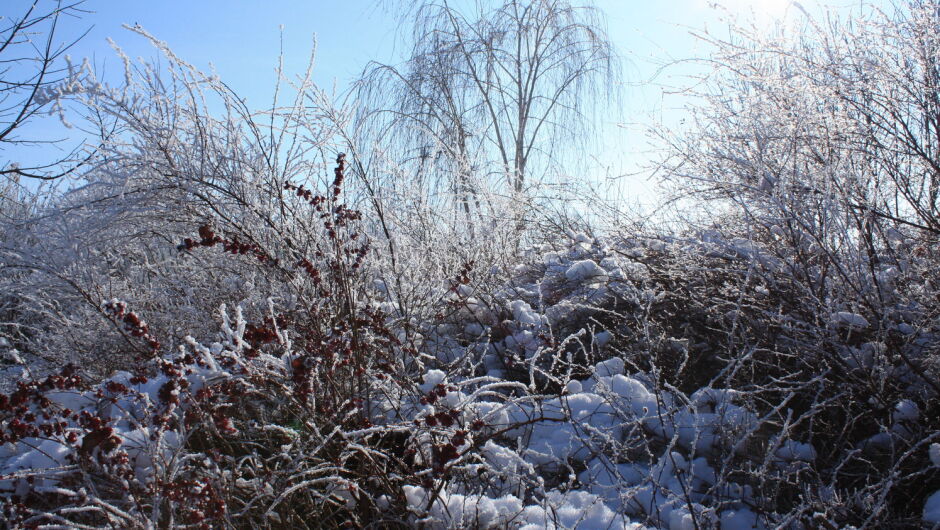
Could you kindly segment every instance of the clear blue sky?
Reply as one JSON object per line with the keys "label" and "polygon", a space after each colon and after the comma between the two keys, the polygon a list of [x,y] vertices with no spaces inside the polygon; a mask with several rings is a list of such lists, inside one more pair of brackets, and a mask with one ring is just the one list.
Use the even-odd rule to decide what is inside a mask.
{"label": "clear blue sky", "polygon": [[[120,75],[120,64],[106,40],[110,36],[132,57],[157,57],[157,53],[141,37],[121,28],[121,24],[139,24],[171,47],[177,55],[203,69],[212,64],[219,75],[254,107],[264,107],[270,100],[282,32],[286,71],[302,73],[315,36],[317,43],[315,81],[321,86],[334,86],[341,92],[370,60],[395,63],[401,59],[401,50],[396,48],[397,19],[382,8],[403,0],[279,0],[259,1],[235,0],[87,0],[82,7],[90,11],[80,20],[69,21],[62,35],[76,35],[91,26],[89,34],[70,51],[73,59],[88,57],[114,75]],[[630,172],[647,158],[642,129],[656,117],[668,122],[675,119],[684,101],[664,99],[657,84],[644,84],[664,61],[700,56],[704,53],[689,32],[707,27],[720,31],[728,13],[769,19],[793,10],[789,0],[722,0],[725,10],[710,8],[711,0],[596,0],[596,4],[606,15],[610,36],[625,59],[624,109],[622,115],[610,114],[600,126],[607,139],[597,159],[597,173],[616,175]],[[0,15],[15,16],[31,1],[27,0],[0,0]],[[621,179],[629,194],[648,193],[649,185],[642,176]],[[843,7],[858,4],[860,0],[803,0],[802,4],[811,10],[820,5]],[[665,84],[677,84],[690,71],[684,66],[669,68]],[[0,162],[30,155],[27,149],[0,151]],[[56,132],[54,120],[35,124],[36,130]]]}

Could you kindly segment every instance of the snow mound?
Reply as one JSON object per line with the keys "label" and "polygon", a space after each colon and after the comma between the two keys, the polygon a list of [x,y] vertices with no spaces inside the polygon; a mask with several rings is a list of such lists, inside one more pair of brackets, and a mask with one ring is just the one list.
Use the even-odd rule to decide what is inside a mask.
{"label": "snow mound", "polygon": [[835,325],[840,325],[863,329],[867,328],[871,325],[866,318],[861,315],[846,311],[839,312],[836,312],[831,315],[831,322]]}
{"label": "snow mound", "polygon": [[582,282],[586,280],[593,282],[603,282],[607,281],[608,276],[605,270],[593,260],[587,259],[574,262],[565,272],[566,279],[572,282]]}
{"label": "snow mound", "polygon": [[923,513],[923,520],[930,523],[936,524],[940,524],[940,489],[931,495],[926,501]]}

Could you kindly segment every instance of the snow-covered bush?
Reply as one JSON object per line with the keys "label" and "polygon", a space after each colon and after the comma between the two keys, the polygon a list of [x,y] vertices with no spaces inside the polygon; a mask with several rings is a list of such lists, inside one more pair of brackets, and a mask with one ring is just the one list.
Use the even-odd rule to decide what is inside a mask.
{"label": "snow-covered bush", "polygon": [[[850,307],[851,294],[834,290],[826,303],[806,298],[805,287],[770,242],[727,236],[714,230],[678,237],[619,235],[600,241],[578,234],[517,268],[512,284],[481,300],[466,288],[465,303],[494,309],[481,319],[470,310],[456,314],[465,325],[452,322],[442,329],[471,343],[465,348],[483,354],[477,373],[520,382],[542,394],[539,411],[561,411],[552,419],[571,418],[572,425],[544,422],[509,434],[522,440],[522,456],[550,486],[563,486],[565,473],[579,479],[564,486],[607,496],[615,513],[629,513],[633,519],[668,528],[673,506],[696,524],[708,527],[721,521],[770,526],[785,524],[879,525],[886,521],[916,521],[937,477],[926,450],[940,435],[936,419],[937,393],[927,371],[937,361],[931,345],[938,331],[930,316],[892,306],[866,315],[834,308]],[[703,476],[685,475],[671,486],[666,478],[648,494],[641,487],[666,458],[697,465]],[[895,300],[921,295],[919,290],[892,290]],[[918,279],[901,276],[909,286]],[[441,360],[460,357],[449,352]]]}
{"label": "snow-covered bush", "polygon": [[750,348],[747,364],[732,363],[733,387],[772,404],[787,398],[787,422],[812,437],[818,460],[827,466],[808,479],[819,486],[815,492],[779,494],[845,525],[918,525],[928,498],[938,487],[936,470],[928,462],[926,448],[938,434],[937,286],[935,282],[937,225],[936,189],[938,141],[936,115],[938,3],[898,1],[886,10],[862,4],[842,20],[833,13],[824,19],[801,18],[773,29],[736,26],[728,39],[702,34],[714,49],[686,130],[663,134],[668,150],[663,172],[682,195],[721,213],[710,217],[711,227],[697,226],[714,257],[745,264],[737,297],[723,284],[721,312],[731,327],[723,357],[734,358],[733,350]]}
{"label": "snow-covered bush", "polygon": [[[6,517],[23,525],[36,523],[135,526],[170,524],[297,525],[314,518],[326,525],[375,522],[436,527],[660,527],[667,528],[879,525],[928,517],[936,472],[931,451],[938,440],[933,389],[912,367],[927,366],[933,324],[916,313],[860,314],[829,305],[805,303],[803,287],[766,241],[727,237],[714,231],[678,237],[623,234],[601,239],[575,234],[551,248],[535,249],[502,288],[489,292],[475,288],[472,262],[438,289],[438,306],[431,319],[403,321],[381,310],[391,305],[380,281],[372,283],[359,216],[342,205],[333,185],[323,195],[291,182],[287,186],[326,227],[328,238],[307,257],[285,262],[277,252],[204,224],[180,241],[178,253],[211,254],[253,263],[305,302],[291,305],[272,299],[265,311],[223,314],[222,332],[214,341],[190,339],[172,349],[129,303],[111,300],[101,308],[141,351],[140,369],[83,388],[72,372],[21,386],[3,402],[4,454],[0,463]],[[333,181],[342,185],[345,160],[340,157]]]}
{"label": "snow-covered bush", "polygon": [[[428,319],[437,309],[441,284],[454,276],[467,261],[476,260],[475,285],[489,287],[504,281],[513,265],[517,228],[493,222],[512,201],[479,193],[492,210],[486,238],[468,237],[463,222],[427,206],[420,191],[400,184],[408,179],[375,161],[366,168],[355,154],[360,147],[349,118],[354,106],[336,104],[305,75],[291,82],[282,71],[273,110],[254,112],[216,76],[199,72],[142,29],[128,28],[151,41],[164,56],[164,66],[134,61],[117,50],[126,70],[124,84],[112,87],[89,72],[74,99],[86,109],[85,128],[99,131],[102,140],[69,185],[17,200],[0,219],[0,331],[28,360],[29,369],[39,375],[73,360],[100,378],[134,363],[125,353],[129,344],[101,310],[99,301],[116,297],[130,302],[172,348],[193,331],[212,329],[214,313],[220,304],[241,305],[252,311],[265,311],[268,296],[299,305],[282,280],[248,256],[233,260],[211,253],[178,253],[172,248],[202,225],[265,250],[282,263],[310,254],[329,237],[327,232],[288,183],[314,188],[331,186],[330,164],[337,153],[349,151],[351,163],[343,188],[347,205],[364,212],[362,235],[375,249],[368,281],[381,284],[385,309],[404,321]],[[376,187],[377,171],[394,174],[387,187]]]}

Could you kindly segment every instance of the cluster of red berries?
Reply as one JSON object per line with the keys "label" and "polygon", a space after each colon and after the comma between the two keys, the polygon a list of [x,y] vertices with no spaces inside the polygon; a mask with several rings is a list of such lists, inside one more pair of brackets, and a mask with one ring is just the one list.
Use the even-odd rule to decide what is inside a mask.
{"label": "cluster of red berries", "polygon": [[[453,426],[459,417],[459,411],[452,409],[448,411],[443,411],[429,415],[424,418],[424,423],[429,427],[435,427],[439,425],[443,427],[449,427]],[[414,420],[418,423],[419,423],[419,420]]]}
{"label": "cluster of red berries", "polygon": [[450,283],[451,283],[450,291],[460,294],[459,285],[469,285],[471,281],[470,275],[475,265],[475,260],[470,260],[465,262],[458,273]]}
{"label": "cluster of red berries", "polygon": [[446,396],[449,391],[457,391],[456,387],[450,385],[449,387],[439,383],[430,391],[426,395],[421,397],[419,401],[422,405],[435,404],[438,399]]}
{"label": "cluster of red berries", "polygon": [[298,266],[302,268],[306,273],[309,278],[313,281],[314,285],[320,285],[322,282],[319,271],[313,263],[308,260],[309,259],[304,258],[298,262]]}
{"label": "cluster of red berries", "polygon": [[334,170],[333,193],[334,197],[337,197],[341,192],[344,177],[345,163],[345,153],[339,153],[336,160],[337,166]]}
{"label": "cluster of red berries", "polygon": [[198,233],[200,238],[198,241],[190,238],[185,238],[183,243],[177,247],[180,250],[191,250],[197,246],[210,247],[222,242],[222,238],[216,235],[210,226],[206,225],[199,226]]}
{"label": "cluster of red berries", "polygon": [[236,237],[229,239],[218,236],[209,225],[203,225],[197,230],[200,238],[198,241],[191,238],[185,238],[182,244],[178,245],[178,250],[191,250],[197,247],[212,247],[221,243],[224,252],[239,255],[251,254],[262,263],[270,263],[277,266],[280,261],[276,258],[271,256],[260,247],[253,243],[242,242]]}
{"label": "cluster of red berries", "polygon": [[40,381],[18,382],[16,390],[9,394],[0,394],[0,443],[8,442],[13,443],[25,437],[45,437],[62,436],[66,434],[67,420],[75,420],[79,418],[69,409],[56,407],[45,394],[50,391],[78,390],[83,388],[83,382],[75,372],[74,366],[69,365],[58,374],[49,376]]}
{"label": "cluster of red berries", "polygon": [[256,357],[259,349],[262,345],[274,342],[278,340],[277,332],[271,327],[267,325],[257,325],[248,323],[245,327],[245,330],[242,336],[243,341],[246,343],[245,356],[250,359]]}
{"label": "cluster of red berries", "polygon": [[[109,453],[121,445],[122,441],[115,433],[111,426],[103,425],[95,427],[86,427],[87,431],[82,440],[82,444],[78,451],[79,455],[86,458],[92,456],[95,449],[99,449],[104,453]],[[101,421],[101,419],[93,416],[89,419]]]}
{"label": "cluster of red berries", "polygon": [[148,324],[143,320],[133,311],[128,311],[126,303],[115,299],[108,302],[103,305],[104,310],[108,313],[115,319],[123,322],[125,330],[132,336],[144,339],[153,352],[159,350],[161,344],[150,332]]}
{"label": "cluster of red berries", "polygon": [[226,504],[216,489],[207,480],[177,480],[161,484],[165,496],[168,500],[186,508],[184,522],[190,525],[200,525],[200,528],[212,528],[207,521],[219,519],[224,516],[226,509]]}

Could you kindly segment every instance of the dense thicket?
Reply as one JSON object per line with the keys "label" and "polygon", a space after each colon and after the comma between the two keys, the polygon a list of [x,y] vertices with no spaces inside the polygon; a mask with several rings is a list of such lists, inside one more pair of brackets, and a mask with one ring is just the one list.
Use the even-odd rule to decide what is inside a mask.
{"label": "dense thicket", "polygon": [[[662,168],[685,206],[706,210],[668,233],[647,223],[573,226],[568,217],[536,210],[466,223],[461,195],[436,204],[420,184],[387,186],[388,167],[355,159],[365,147],[352,107],[336,106],[305,77],[286,85],[293,102],[254,114],[222,82],[189,66],[154,38],[169,64],[163,69],[126,60],[125,84],[110,88],[87,70],[73,73],[66,95],[103,133],[82,179],[66,193],[33,196],[14,186],[0,198],[0,349],[6,393],[0,396],[0,504],[10,527],[152,527],[705,528],[914,528],[940,524],[940,288],[937,284],[938,87],[940,4],[925,1],[782,29],[776,35],[737,28],[731,41],[714,40],[713,65],[687,129],[663,136],[667,156]],[[473,194],[492,208],[516,212],[520,202],[479,180]],[[383,150],[369,160],[395,159]]]}

